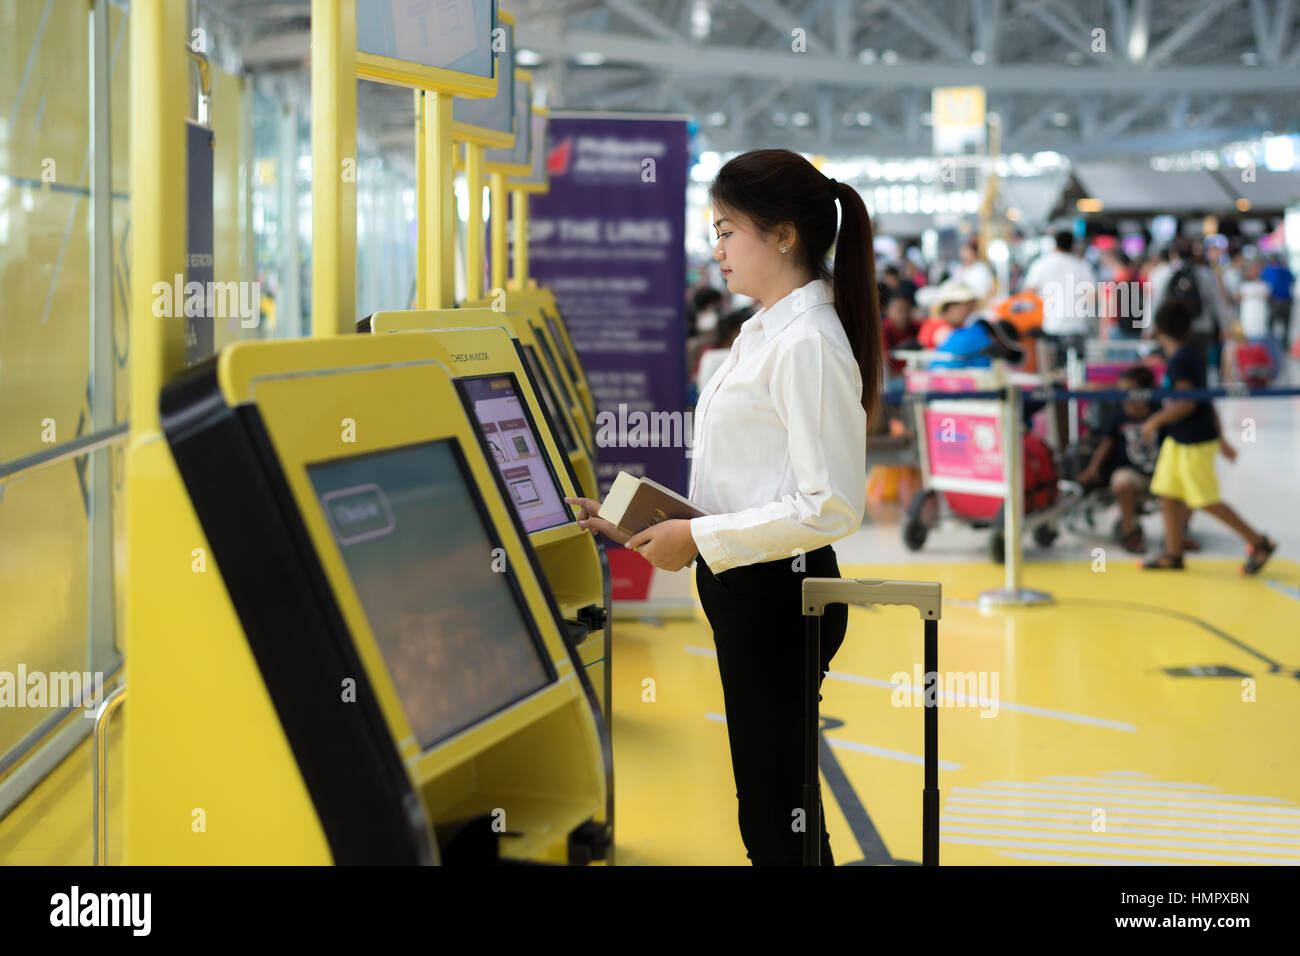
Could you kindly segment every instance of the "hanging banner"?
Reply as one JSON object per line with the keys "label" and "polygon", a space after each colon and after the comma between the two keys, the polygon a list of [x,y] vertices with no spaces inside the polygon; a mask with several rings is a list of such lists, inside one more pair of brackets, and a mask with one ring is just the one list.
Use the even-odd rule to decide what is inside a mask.
{"label": "hanging banner", "polygon": [[[618,471],[646,476],[685,495],[692,424],[685,403],[685,207],[687,176],[687,126],[686,119],[556,112],[551,113],[548,152],[549,192],[532,197],[530,205],[530,275],[553,293],[586,369],[597,408],[597,474],[603,498]],[[625,613],[694,614],[689,571],[660,572],[630,550],[609,546],[614,599]]]}
{"label": "hanging banner", "polygon": [[194,282],[204,291],[202,315],[185,315],[186,368],[213,354],[215,338],[214,320],[215,304],[209,296],[214,276],[214,133],[207,127],[187,122],[186,156],[187,160],[187,253],[186,290]]}

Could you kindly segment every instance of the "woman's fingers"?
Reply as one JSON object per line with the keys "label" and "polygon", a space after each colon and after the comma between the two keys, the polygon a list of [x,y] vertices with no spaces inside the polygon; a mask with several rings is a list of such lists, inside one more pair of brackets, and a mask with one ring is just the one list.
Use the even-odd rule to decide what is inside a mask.
{"label": "woman's fingers", "polygon": [[600,510],[600,503],[588,498],[580,497],[567,497],[563,500],[572,505],[577,505],[585,512],[578,517],[595,518]]}

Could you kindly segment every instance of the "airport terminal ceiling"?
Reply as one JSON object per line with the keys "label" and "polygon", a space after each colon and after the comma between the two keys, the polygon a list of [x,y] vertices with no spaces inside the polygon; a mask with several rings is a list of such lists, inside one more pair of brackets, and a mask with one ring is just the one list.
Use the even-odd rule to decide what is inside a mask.
{"label": "airport terminal ceiling", "polygon": [[[937,86],[983,86],[990,110],[1001,116],[1003,154],[1057,150],[1072,158],[1140,158],[1201,148],[1295,127],[1300,116],[1294,94],[1300,49],[1292,40],[1300,14],[1285,0],[731,0],[518,0],[501,6],[517,15],[520,64],[536,76],[536,101],[557,109],[658,111],[689,115],[699,123],[699,148],[723,153],[772,144],[830,157],[927,155],[932,152],[930,90]],[[197,0],[198,17],[251,73],[304,72],[309,50],[309,0]],[[382,102],[390,114],[374,120],[398,138],[410,136],[410,103],[400,96]]]}

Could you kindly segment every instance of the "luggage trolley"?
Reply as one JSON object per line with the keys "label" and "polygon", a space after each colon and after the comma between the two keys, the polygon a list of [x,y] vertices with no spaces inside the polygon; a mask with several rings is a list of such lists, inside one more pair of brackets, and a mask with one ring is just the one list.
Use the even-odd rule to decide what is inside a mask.
{"label": "luggage trolley", "polygon": [[805,578],[802,583],[802,600],[805,625],[803,780],[802,789],[805,817],[803,865],[820,866],[820,820],[818,750],[819,716],[820,642],[821,617],[827,604],[872,605],[907,605],[918,609],[924,625],[924,668],[928,690],[933,686],[935,693],[926,693],[924,700],[924,780],[922,818],[922,866],[937,866],[939,862],[939,821],[940,793],[938,785],[937,726],[938,713],[937,684],[933,683],[938,670],[938,621],[941,616],[941,587],[940,583],[873,579]]}
{"label": "luggage trolley", "polygon": [[[968,401],[934,401],[915,404],[915,429],[923,488],[910,502],[902,523],[903,544],[911,551],[921,550],[931,530],[946,522],[958,522],[977,529],[990,529],[989,554],[994,563],[1004,562],[1006,549],[1004,509],[1009,471],[1005,436],[1018,436],[1021,452],[1016,456],[1026,474],[1023,531],[1031,533],[1039,547],[1049,548],[1059,535],[1057,520],[1080,496],[1076,483],[1061,480],[1048,445],[1031,432],[1021,435],[1019,403],[1014,425],[1009,421],[1005,399]],[[917,370],[907,372],[907,391],[993,391],[1013,386],[1021,390],[1041,384],[1041,377],[996,368]]]}

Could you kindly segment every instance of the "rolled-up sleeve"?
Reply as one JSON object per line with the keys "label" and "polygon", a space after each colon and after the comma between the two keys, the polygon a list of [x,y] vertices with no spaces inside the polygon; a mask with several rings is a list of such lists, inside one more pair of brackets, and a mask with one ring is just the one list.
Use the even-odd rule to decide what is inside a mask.
{"label": "rolled-up sleeve", "polygon": [[861,403],[861,378],[855,359],[821,334],[801,337],[785,347],[773,366],[770,394],[776,411],[788,434],[788,467],[793,470],[797,491],[771,503],[731,513],[691,519],[690,528],[701,557],[715,573],[737,566],[787,557],[821,548],[857,530],[864,517],[866,483],[866,414]]}

